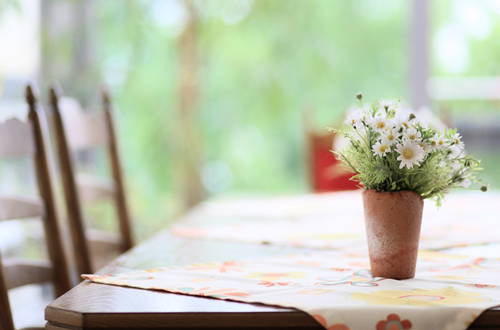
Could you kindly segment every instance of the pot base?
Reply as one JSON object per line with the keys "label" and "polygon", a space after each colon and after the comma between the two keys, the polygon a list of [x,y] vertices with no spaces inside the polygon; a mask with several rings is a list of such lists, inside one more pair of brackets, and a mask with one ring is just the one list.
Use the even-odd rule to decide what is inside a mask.
{"label": "pot base", "polygon": [[378,253],[371,253],[370,258],[371,272],[373,277],[382,277],[401,280],[402,279],[414,278],[416,267],[416,256],[418,253],[418,246],[415,248],[409,248],[404,251],[399,251],[393,254],[389,254],[379,258],[372,256]]}

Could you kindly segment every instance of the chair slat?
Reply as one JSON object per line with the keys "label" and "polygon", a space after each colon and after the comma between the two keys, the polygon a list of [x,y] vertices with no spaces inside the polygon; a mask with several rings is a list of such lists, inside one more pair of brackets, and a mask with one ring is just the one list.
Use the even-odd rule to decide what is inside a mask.
{"label": "chair slat", "polygon": [[116,131],[114,125],[113,113],[110,100],[109,94],[107,90],[103,89],[102,91],[104,111],[106,121],[106,125],[109,135],[108,153],[111,166],[111,172],[116,184],[116,202],[120,229],[123,239],[123,246],[124,250],[130,249],[133,245],[131,222],[130,213],[128,209],[128,205],[126,199],[125,186],[123,178],[120,158],[116,136]]}
{"label": "chair slat", "polygon": [[43,201],[39,197],[23,196],[14,196],[11,195],[7,196],[0,196],[0,221],[16,219],[20,219],[44,216],[45,214],[45,209]]}
{"label": "chair slat", "polygon": [[14,329],[13,320],[9,300],[8,294],[7,283],[6,279],[5,272],[2,266],[2,258],[0,253],[0,330],[10,330]]}
{"label": "chair slat", "polygon": [[116,188],[114,182],[110,180],[105,179],[90,175],[82,174],[77,174],[76,178],[76,182],[78,187],[79,193],[79,198],[84,202],[94,202],[99,201],[103,199],[111,198],[115,197],[116,193]]}
{"label": "chair slat", "polygon": [[75,99],[67,97],[62,97],[59,101],[59,110],[62,116],[66,130],[69,147],[72,151],[84,150],[101,146],[102,147],[106,146],[108,142],[108,136],[105,125],[104,117],[102,113],[92,113],[83,111],[78,101]]}
{"label": "chair slat", "polygon": [[6,157],[27,156],[34,155],[36,149],[34,141],[33,132],[30,122],[24,122],[16,118],[11,118],[0,124],[0,157]]}
{"label": "chair slat", "polygon": [[14,259],[8,259],[3,262],[4,271],[5,273],[7,286],[9,290],[15,288],[29,284],[48,282],[53,280],[54,276],[54,271],[51,264],[48,260],[36,260]]}

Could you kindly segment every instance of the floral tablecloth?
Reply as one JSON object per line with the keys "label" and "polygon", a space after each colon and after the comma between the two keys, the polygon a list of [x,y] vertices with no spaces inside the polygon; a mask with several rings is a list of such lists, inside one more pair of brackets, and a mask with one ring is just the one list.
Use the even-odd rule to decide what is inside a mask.
{"label": "floral tablecloth", "polygon": [[351,253],[339,251],[319,251],[312,253],[257,259],[196,264],[158,268],[113,275],[83,275],[93,282],[216,298],[297,308],[308,313],[328,330],[383,329],[465,329],[485,310],[500,304],[500,259],[484,258],[440,252],[420,251],[415,279],[399,281],[371,276],[369,269],[369,260],[366,253]]}

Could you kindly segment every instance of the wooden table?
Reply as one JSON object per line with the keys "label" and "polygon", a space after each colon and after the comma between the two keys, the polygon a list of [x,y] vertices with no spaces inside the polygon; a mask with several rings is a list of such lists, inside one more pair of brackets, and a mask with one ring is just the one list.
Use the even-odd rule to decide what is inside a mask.
{"label": "wooden table", "polygon": [[[84,281],[49,305],[45,311],[47,324],[45,329],[203,329],[323,329],[311,316],[298,310],[254,304],[250,304],[176,294],[97,284]],[[307,249],[264,245],[258,245],[189,239],[174,236],[166,230],[152,237],[118,258],[99,271],[98,274],[115,273],[173,265],[212,261],[222,261],[311,251]],[[500,329],[500,308],[495,308],[484,312],[468,329]]]}

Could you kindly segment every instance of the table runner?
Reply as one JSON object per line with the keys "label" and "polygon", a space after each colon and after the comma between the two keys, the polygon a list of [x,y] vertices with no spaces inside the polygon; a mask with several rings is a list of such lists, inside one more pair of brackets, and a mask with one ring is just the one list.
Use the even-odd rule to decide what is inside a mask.
{"label": "table runner", "polygon": [[98,275],[83,275],[83,277],[97,283],[156,290],[221,299],[297,308],[309,314],[328,330],[385,329],[466,329],[484,310],[500,304],[500,258],[484,258],[440,252],[420,251],[415,278],[401,281],[371,276],[369,269],[369,260],[366,253],[356,253],[341,251],[317,251],[311,253],[245,260],[194,264],[183,266],[174,266],[144,270],[120,274]]}
{"label": "table runner", "polygon": [[[362,200],[360,191],[271,198],[260,200],[204,203],[182,222],[172,227],[172,232],[178,236],[202,239],[232,241],[248,243],[263,243],[288,246],[325,249],[343,249],[366,244]],[[420,248],[433,250],[468,245],[500,242],[499,220],[500,208],[500,194],[496,192],[481,193],[474,191],[448,195],[442,207],[438,210],[432,201],[425,201],[420,244]],[[198,219],[210,219],[209,223],[218,223],[214,225],[203,225]]]}

